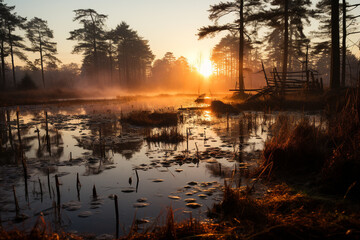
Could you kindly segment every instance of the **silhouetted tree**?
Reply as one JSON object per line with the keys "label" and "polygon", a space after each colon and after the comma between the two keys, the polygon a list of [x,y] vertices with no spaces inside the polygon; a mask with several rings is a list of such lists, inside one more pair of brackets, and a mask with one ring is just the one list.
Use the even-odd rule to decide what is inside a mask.
{"label": "silhouetted tree", "polygon": [[[239,85],[239,89],[242,93],[244,89],[243,67],[244,59],[244,44],[245,22],[249,23],[252,19],[248,17],[252,14],[251,10],[260,5],[260,0],[247,1],[244,5],[244,0],[235,0],[230,2],[221,2],[218,4],[210,6],[209,13],[210,11],[209,19],[214,21],[215,25],[200,28],[198,35],[200,39],[210,35],[211,36],[222,31],[226,30],[239,35]],[[223,17],[230,14],[234,14],[239,16],[232,23],[228,23],[220,25],[218,24],[218,20]],[[246,10],[247,16],[244,17],[244,7]]]}
{"label": "silhouetted tree", "polygon": [[[82,24],[82,28],[77,29],[70,32],[70,36],[67,40],[74,40],[79,43],[73,48],[73,53],[83,53],[84,57],[83,63],[83,67],[89,69],[93,69],[97,79],[97,82],[99,82],[99,73],[100,55],[106,55],[106,48],[105,33],[106,33],[104,29],[105,25],[105,20],[107,19],[107,15],[97,13],[94,9],[79,9],[78,10],[74,10],[75,14],[73,21],[78,21]],[[86,64],[90,64],[87,67]]]}
{"label": "silhouetted tree", "polygon": [[5,58],[8,54],[6,47],[6,37],[7,33],[6,24],[6,17],[10,15],[10,11],[12,11],[15,7],[12,6],[10,7],[3,3],[3,0],[0,0],[0,53],[1,67],[0,65],[1,72],[0,76],[1,80],[2,89],[5,89],[6,84],[5,71]]}
{"label": "silhouetted tree", "polygon": [[123,78],[127,86],[135,86],[139,83],[146,78],[147,72],[150,67],[154,57],[147,40],[142,39],[137,33],[137,32],[131,29],[129,25],[122,21],[113,31],[112,29],[110,36],[113,38],[111,39],[116,46],[117,56],[117,63],[119,75],[119,83]]}
{"label": "silhouetted tree", "polygon": [[339,28],[339,1],[337,0],[332,0],[331,3],[331,57],[330,78],[330,85],[331,89],[335,89],[339,88],[340,84],[340,49]]}
{"label": "silhouetted tree", "polygon": [[35,66],[40,65],[41,69],[42,79],[44,89],[45,88],[44,65],[45,62],[49,65],[57,65],[55,64],[61,61],[57,58],[55,56],[57,53],[56,43],[51,41],[54,37],[53,32],[48,26],[46,21],[36,17],[29,21],[26,25],[26,35],[30,42],[31,46],[28,50],[33,52],[37,52],[40,54],[40,58],[35,60],[34,63]]}
{"label": "silhouetted tree", "polygon": [[[304,56],[303,49],[309,42],[304,33],[304,25],[309,22],[309,18],[314,15],[310,8],[312,2],[308,0],[268,0],[267,3],[268,3],[267,7],[254,16],[258,21],[265,23],[265,26],[273,30],[266,36],[266,38],[270,44],[267,46],[269,51],[269,60],[273,63],[277,63],[278,67],[282,66],[282,78],[285,79],[289,68],[291,71],[294,67],[293,60],[303,56]],[[282,82],[281,87],[283,93],[284,82]]]}
{"label": "silhouetted tree", "polygon": [[16,13],[12,13],[8,12],[10,13],[5,17],[5,22],[7,30],[7,40],[8,42],[11,59],[12,71],[14,88],[16,86],[16,82],[15,63],[14,55],[15,55],[20,59],[27,62],[28,60],[26,56],[23,52],[22,50],[26,49],[26,47],[23,42],[24,41],[23,37],[14,33],[16,29],[24,29],[24,24],[26,20],[27,19],[20,16],[19,17]]}

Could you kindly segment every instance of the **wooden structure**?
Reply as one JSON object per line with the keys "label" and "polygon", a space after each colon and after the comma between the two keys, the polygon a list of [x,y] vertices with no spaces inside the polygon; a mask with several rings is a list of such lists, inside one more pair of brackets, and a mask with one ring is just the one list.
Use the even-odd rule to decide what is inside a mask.
{"label": "wooden structure", "polygon": [[[268,76],[265,70],[263,62],[262,64],[262,69],[267,84],[264,88],[258,89],[244,89],[243,92],[256,92],[255,94],[249,97],[246,101],[254,100],[262,96],[268,96],[266,95],[274,96],[278,95],[278,96],[294,92],[315,92],[323,90],[323,83],[322,79],[317,71],[311,70],[300,71],[292,72],[287,72],[285,78],[283,79],[284,75],[282,72],[278,72],[276,68],[273,69]],[[235,88],[230,90],[231,91],[239,92],[240,90]]]}

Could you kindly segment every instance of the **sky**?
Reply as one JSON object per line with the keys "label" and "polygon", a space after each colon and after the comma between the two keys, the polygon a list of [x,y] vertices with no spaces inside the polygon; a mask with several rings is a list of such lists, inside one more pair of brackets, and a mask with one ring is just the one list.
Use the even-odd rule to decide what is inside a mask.
{"label": "sky", "polygon": [[114,28],[124,20],[132,29],[137,31],[140,36],[149,41],[150,48],[157,58],[162,58],[166,52],[173,52],[176,57],[185,56],[191,63],[195,64],[200,58],[205,59],[209,57],[211,49],[220,39],[220,36],[210,39],[198,40],[196,34],[200,27],[211,24],[211,22],[208,18],[208,10],[210,5],[220,2],[217,0],[100,0],[4,0],[5,3],[16,6],[15,12],[30,19],[35,16],[47,20],[49,27],[53,30],[59,53],[58,57],[64,63],[81,63],[82,55],[71,54],[72,49],[76,42],[67,40],[70,31],[80,27],[77,22],[73,22],[74,14],[73,10],[84,8],[91,8],[100,13],[109,15],[106,23],[108,30]]}
{"label": "sky", "polygon": [[[220,0],[5,0],[5,4],[17,6],[15,11],[20,15],[30,19],[36,16],[47,21],[50,28],[54,31],[55,41],[58,45],[58,56],[64,64],[73,62],[77,63],[81,62],[82,56],[77,54],[70,54],[76,42],[67,40],[70,31],[80,27],[77,22],[73,22],[74,14],[73,10],[84,8],[84,9],[91,8],[100,13],[109,15],[106,23],[108,30],[116,27],[116,25],[124,21],[143,38],[149,40],[149,44],[151,49],[157,58],[162,58],[166,52],[173,52],[176,57],[185,56],[191,64],[196,65],[208,58],[209,58],[211,50],[219,41],[224,34],[222,34],[214,38],[207,38],[203,40],[198,40],[196,34],[200,27],[208,25],[213,23],[208,19],[208,12],[209,6],[220,2]],[[349,41],[348,46],[352,45],[350,50],[355,51],[359,57],[358,47],[352,43],[359,43],[360,35],[357,35],[352,35]],[[350,4],[358,3],[359,0],[348,0]],[[359,7],[353,14],[360,15],[360,8]],[[316,30],[316,23],[311,25]]]}

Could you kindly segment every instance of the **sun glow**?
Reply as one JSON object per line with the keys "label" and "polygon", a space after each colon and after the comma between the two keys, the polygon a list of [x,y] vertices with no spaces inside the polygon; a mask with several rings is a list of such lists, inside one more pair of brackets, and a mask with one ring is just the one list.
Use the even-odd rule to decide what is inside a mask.
{"label": "sun glow", "polygon": [[207,78],[213,73],[213,69],[212,62],[209,60],[211,59],[207,59],[203,61],[198,68],[198,72],[202,75]]}

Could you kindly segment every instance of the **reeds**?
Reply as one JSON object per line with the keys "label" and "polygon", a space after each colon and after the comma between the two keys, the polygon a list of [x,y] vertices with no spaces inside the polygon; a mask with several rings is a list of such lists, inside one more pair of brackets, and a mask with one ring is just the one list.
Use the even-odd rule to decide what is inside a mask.
{"label": "reeds", "polygon": [[263,162],[258,172],[262,177],[266,175],[279,178],[288,182],[293,182],[300,185],[312,182],[314,186],[313,190],[319,191],[325,193],[337,194],[348,197],[360,197],[360,158],[360,152],[359,148],[360,140],[360,107],[358,93],[352,92],[347,94],[346,101],[342,100],[343,105],[339,104],[341,110],[333,114],[328,121],[328,125],[325,129],[305,119],[296,124],[291,123],[288,118],[283,116],[278,119],[273,130],[275,134],[273,138],[267,143],[263,152]]}

